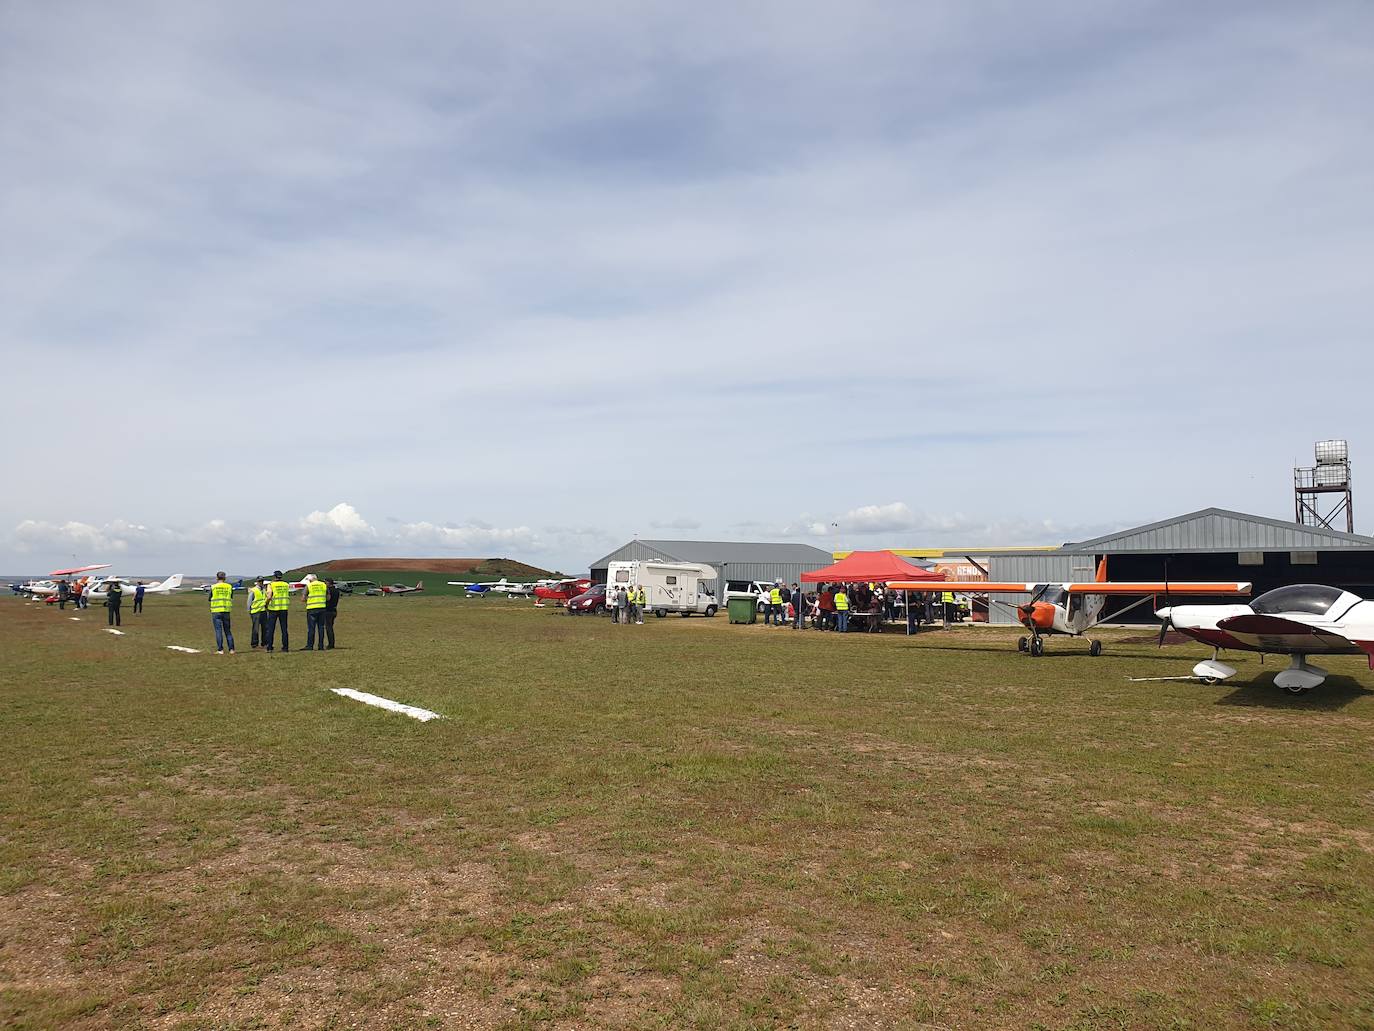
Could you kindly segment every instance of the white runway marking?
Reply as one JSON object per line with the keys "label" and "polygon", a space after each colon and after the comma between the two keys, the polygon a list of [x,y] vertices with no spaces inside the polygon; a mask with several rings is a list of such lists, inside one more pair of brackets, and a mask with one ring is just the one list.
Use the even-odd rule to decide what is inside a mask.
{"label": "white runway marking", "polygon": [[180,652],[191,654],[199,654],[200,650],[183,646],[172,645],[167,646],[168,650],[174,650]]}
{"label": "white runway marking", "polygon": [[80,621],[80,617],[67,617],[72,621]]}
{"label": "white runway marking", "polygon": [[121,630],[113,628],[105,628],[105,632],[107,632],[116,635],[123,636],[124,632]]}
{"label": "white runway marking", "polygon": [[445,718],[439,714],[425,709],[400,703],[368,693],[346,688],[332,688],[332,693],[391,711],[407,715],[422,722]]}

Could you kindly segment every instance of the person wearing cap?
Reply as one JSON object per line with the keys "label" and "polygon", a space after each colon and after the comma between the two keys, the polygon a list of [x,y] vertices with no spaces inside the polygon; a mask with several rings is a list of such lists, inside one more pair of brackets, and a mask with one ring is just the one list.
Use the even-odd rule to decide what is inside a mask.
{"label": "person wearing cap", "polygon": [[265,647],[268,633],[266,608],[267,603],[266,580],[259,576],[250,587],[248,593],[247,604],[251,630],[251,649],[257,649],[261,643]]}
{"label": "person wearing cap", "polygon": [[231,616],[233,587],[226,581],[226,572],[218,571],[210,590],[209,599],[212,622],[216,640],[216,654],[222,655],[227,641],[229,655],[235,654],[235,644],[231,629]]}
{"label": "person wearing cap", "polygon": [[141,614],[143,608],[143,604],[146,588],[145,584],[142,580],[138,581],[135,589],[133,614]]}
{"label": "person wearing cap", "polygon": [[327,648],[332,650],[335,646],[334,626],[337,615],[338,605],[341,595],[341,590],[336,586],[334,578],[326,578],[325,582],[327,587],[326,602],[324,613],[324,629],[328,639]]}
{"label": "person wearing cap", "polygon": [[281,629],[282,652],[289,652],[289,634],[287,618],[291,585],[285,581],[281,570],[275,570],[267,589],[266,613],[268,618],[265,644],[268,654],[273,653],[277,626]]}
{"label": "person wearing cap", "polygon": [[325,642],[325,611],[328,589],[325,583],[312,573],[305,576],[305,599],[307,626],[307,651],[315,650],[315,642],[318,637],[319,650],[324,650]]}

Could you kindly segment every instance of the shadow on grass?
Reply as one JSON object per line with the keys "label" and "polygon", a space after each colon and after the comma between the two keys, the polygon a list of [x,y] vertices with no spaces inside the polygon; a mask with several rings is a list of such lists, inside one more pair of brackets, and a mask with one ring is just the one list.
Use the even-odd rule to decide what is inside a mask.
{"label": "shadow on grass", "polygon": [[[1040,656],[1033,659],[1029,656],[1018,652],[1014,644],[999,646],[978,645],[970,646],[931,644],[916,644],[914,639],[907,647],[913,651],[938,651],[958,653],[982,653],[1020,656],[1028,661],[1041,662],[1058,659],[1072,659],[1092,660],[1085,644],[1065,646],[1061,649],[1051,650],[1054,646],[1046,644],[1047,650]],[[1198,660],[1174,655],[1144,655],[1111,651],[1110,642],[1104,650],[1102,657],[1125,659],[1135,662],[1165,662],[1178,664],[1184,661],[1196,662]]]}
{"label": "shadow on grass", "polygon": [[1341,676],[1331,676],[1321,685],[1305,695],[1294,696],[1276,687],[1269,675],[1261,675],[1258,679],[1236,686],[1234,690],[1215,701],[1216,705],[1298,710],[1339,711],[1354,701],[1374,695],[1374,691],[1369,690],[1353,679]]}

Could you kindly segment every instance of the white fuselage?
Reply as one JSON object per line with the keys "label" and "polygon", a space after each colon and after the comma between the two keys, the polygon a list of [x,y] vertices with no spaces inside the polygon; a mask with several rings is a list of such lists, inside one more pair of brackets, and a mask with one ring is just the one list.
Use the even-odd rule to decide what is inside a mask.
{"label": "white fuselage", "polygon": [[[84,592],[90,600],[105,599],[108,593],[108,584],[112,581],[118,581],[122,587],[124,596],[130,598],[134,596],[138,586],[137,582],[123,577],[106,577],[91,581]],[[176,590],[182,582],[182,574],[174,574],[164,580],[143,584],[145,596],[149,594],[169,594]]]}

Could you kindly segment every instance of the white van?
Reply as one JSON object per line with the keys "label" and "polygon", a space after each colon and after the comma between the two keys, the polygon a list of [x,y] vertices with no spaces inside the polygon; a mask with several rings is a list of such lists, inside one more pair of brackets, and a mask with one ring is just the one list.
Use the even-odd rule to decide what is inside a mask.
{"label": "white van", "polygon": [[713,593],[717,572],[709,565],[645,561],[609,562],[607,576],[607,604],[611,603],[614,592],[621,587],[629,589],[637,585],[644,587],[646,598],[645,609],[662,618],[669,612],[678,612],[685,616],[696,613],[711,617],[718,611],[719,603]]}

